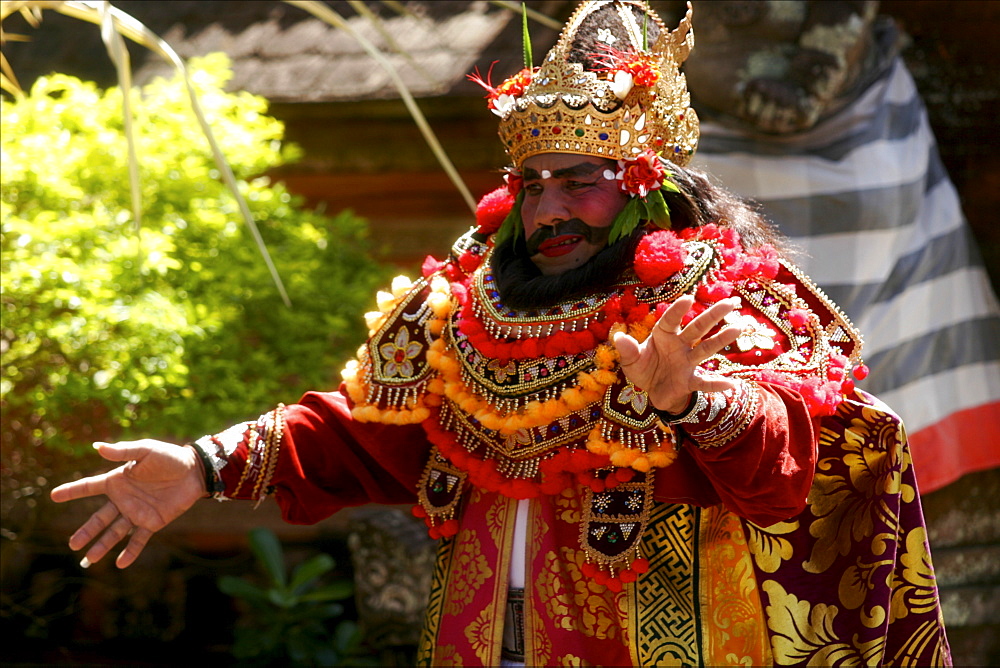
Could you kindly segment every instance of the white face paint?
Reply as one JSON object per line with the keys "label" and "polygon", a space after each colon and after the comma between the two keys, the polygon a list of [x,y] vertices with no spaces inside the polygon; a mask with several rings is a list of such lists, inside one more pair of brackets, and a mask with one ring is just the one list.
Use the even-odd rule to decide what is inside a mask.
{"label": "white face paint", "polygon": [[544,179],[548,179],[552,176],[550,171],[545,169],[544,168],[541,172],[541,177]]}

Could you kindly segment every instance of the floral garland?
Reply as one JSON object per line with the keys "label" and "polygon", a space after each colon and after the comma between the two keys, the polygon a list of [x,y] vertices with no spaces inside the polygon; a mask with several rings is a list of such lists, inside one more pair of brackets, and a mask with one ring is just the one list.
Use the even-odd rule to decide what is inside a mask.
{"label": "floral garland", "polygon": [[[457,466],[469,472],[472,480],[488,489],[519,495],[558,492],[570,483],[586,480],[589,486],[596,470],[609,467],[624,473],[606,476],[611,480],[670,464],[676,456],[668,430],[658,446],[637,449],[616,441],[600,422],[589,433],[582,448],[562,450],[539,463],[540,481],[508,480],[498,470],[495,462],[472,455],[439,423],[442,400],[446,399],[486,428],[505,434],[540,427],[597,402],[619,380],[617,352],[611,342],[616,331],[625,331],[642,342],[667,306],[639,302],[636,285],[608,299],[591,317],[582,331],[504,338],[493,336],[477,316],[470,293],[472,276],[483,260],[483,255],[470,253],[443,263],[434,263],[428,299],[434,314],[429,330],[437,337],[428,349],[428,365],[436,372],[420,399],[398,409],[367,405],[360,365],[354,363],[343,374],[358,419],[401,424],[422,422],[432,442]],[[658,286],[685,267],[685,241],[698,240],[713,244],[720,263],[695,290],[696,302],[685,318],[685,323],[714,303],[733,294],[738,284],[749,281],[774,281],[781,268],[776,251],[768,245],[748,250],[742,249],[737,231],[712,224],[680,231],[652,230],[638,243],[634,264],[636,275],[644,286]],[[462,379],[460,363],[442,335],[453,307],[458,306],[457,327],[482,354],[502,362],[594,351],[594,370],[581,373],[553,399],[530,401],[521,412],[500,414]],[[813,416],[831,414],[854,385],[848,374],[848,358],[832,353],[826,362],[826,378],[800,377],[767,369],[754,372],[752,379],[781,385],[800,392]],[[498,228],[496,220],[507,217],[518,179],[512,174],[507,184],[482,199],[477,215],[481,235]],[[379,311],[368,317],[372,332],[382,325],[410,284],[398,278],[391,293],[379,293]],[[784,314],[794,331],[816,326],[818,316],[802,308],[789,308]],[[622,179],[624,187],[649,186],[649,179]],[[854,378],[864,378],[868,369],[862,365],[854,369]]]}
{"label": "floral garland", "polygon": [[598,368],[589,373],[583,372],[578,375],[576,384],[563,390],[559,396],[545,401],[530,401],[521,412],[505,416],[497,413],[488,401],[471,392],[461,376],[461,365],[445,344],[443,339],[437,339],[428,351],[428,364],[439,373],[439,377],[428,385],[428,391],[446,397],[464,412],[480,422],[484,427],[506,435],[513,434],[522,429],[544,426],[565,415],[580,410],[599,400],[609,386],[617,380],[617,375],[613,370]]}

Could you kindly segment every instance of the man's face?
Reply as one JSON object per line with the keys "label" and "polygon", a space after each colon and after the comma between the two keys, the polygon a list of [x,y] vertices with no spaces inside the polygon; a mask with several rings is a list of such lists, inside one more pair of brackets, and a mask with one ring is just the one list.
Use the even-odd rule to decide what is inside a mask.
{"label": "man's face", "polygon": [[546,153],[530,157],[523,162],[524,195],[521,214],[530,259],[544,275],[556,275],[583,265],[607,245],[611,224],[625,205],[629,196],[621,191],[616,180],[608,180],[604,174],[606,170],[615,171],[616,163],[609,159],[561,153]]}

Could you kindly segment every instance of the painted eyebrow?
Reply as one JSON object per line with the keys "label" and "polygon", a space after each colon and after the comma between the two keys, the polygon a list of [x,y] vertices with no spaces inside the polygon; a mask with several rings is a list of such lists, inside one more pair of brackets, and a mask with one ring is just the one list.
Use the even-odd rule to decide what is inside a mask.
{"label": "painted eyebrow", "polygon": [[[586,162],[584,162],[552,172],[552,178],[569,178],[590,175],[596,171],[603,168],[605,165]],[[527,168],[524,173],[524,180],[536,180],[541,178],[539,172],[531,168]]]}

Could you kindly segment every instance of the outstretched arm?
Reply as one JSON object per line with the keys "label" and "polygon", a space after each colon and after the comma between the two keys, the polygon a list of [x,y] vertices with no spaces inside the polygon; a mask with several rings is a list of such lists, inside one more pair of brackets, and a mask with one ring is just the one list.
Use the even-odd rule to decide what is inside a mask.
{"label": "outstretched arm", "polygon": [[686,326],[682,326],[683,319],[694,303],[694,297],[686,295],[677,299],[663,314],[654,326],[651,335],[642,343],[624,333],[618,333],[613,340],[620,354],[622,368],[633,385],[646,391],[650,401],[654,407],[675,414],[683,412],[689,404],[693,391],[716,392],[733,388],[736,383],[721,376],[700,375],[697,371],[698,365],[736,340],[742,330],[737,326],[727,326],[708,338],[703,337],[738,305],[734,299],[722,300],[695,317]]}
{"label": "outstretched arm", "polygon": [[199,499],[207,495],[205,481],[199,457],[190,446],[181,447],[173,444],[148,439],[114,444],[95,443],[95,447],[106,460],[126,463],[111,471],[58,486],[51,493],[51,498],[58,503],[92,496],[105,495],[108,501],[85,522],[71,537],[69,543],[71,549],[80,550],[91,544],[82,562],[85,566],[98,561],[127,536],[128,541],[124,550],[117,557],[116,564],[120,569],[131,565],[142,551],[152,535],[181,515]]}

